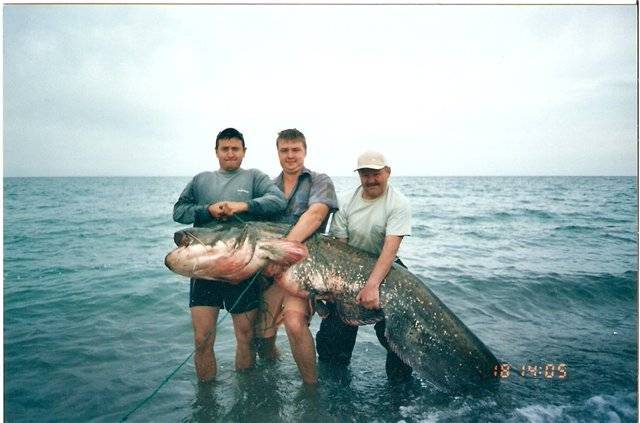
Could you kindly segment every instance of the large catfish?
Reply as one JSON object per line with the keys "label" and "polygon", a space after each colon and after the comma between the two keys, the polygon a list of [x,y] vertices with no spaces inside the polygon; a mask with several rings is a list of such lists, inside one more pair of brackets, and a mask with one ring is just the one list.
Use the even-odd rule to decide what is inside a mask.
{"label": "large catfish", "polygon": [[394,264],[380,288],[381,310],[368,310],[356,303],[355,298],[364,285],[376,261],[376,257],[333,238],[317,234],[303,244],[282,239],[290,226],[262,222],[242,223],[225,223],[213,228],[191,228],[175,232],[174,239],[178,247],[165,257],[165,264],[173,271],[184,276],[236,283],[248,279],[271,262],[281,264],[282,273],[275,275],[275,281],[292,294],[302,297],[330,298],[335,303],[338,314],[345,323],[353,325],[371,324],[386,317],[386,337],[392,349],[422,377],[444,391],[452,393],[462,393],[479,387],[492,386],[494,368],[499,364],[492,353],[438,297],[419,279],[405,268]]}

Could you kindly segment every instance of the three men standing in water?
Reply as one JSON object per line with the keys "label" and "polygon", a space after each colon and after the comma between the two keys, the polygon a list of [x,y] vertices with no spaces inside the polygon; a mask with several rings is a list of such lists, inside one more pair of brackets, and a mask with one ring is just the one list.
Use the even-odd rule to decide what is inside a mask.
{"label": "three men standing in water", "polygon": [[[266,175],[254,169],[246,170],[240,168],[246,150],[242,136],[236,129],[228,128],[217,135],[215,152],[220,164],[220,171],[197,174],[183,192],[174,207],[174,220],[199,226],[207,226],[235,215],[289,223],[293,225],[286,238],[302,242],[325,227],[329,214],[337,210],[331,234],[351,245],[373,253],[379,256],[366,285],[358,295],[358,301],[365,308],[379,308],[379,288],[394,261],[403,236],[411,234],[409,204],[405,197],[388,184],[390,169],[383,155],[376,152],[368,152],[360,156],[357,169],[362,183],[357,189],[341,197],[339,207],[332,181],[327,175],[314,172],[304,166],[307,149],[306,139],[298,129],[287,129],[278,134],[276,145],[282,173],[272,181],[265,180]],[[236,369],[244,369],[253,366],[255,355],[251,340],[254,335],[253,326],[256,322],[255,343],[259,355],[266,359],[277,359],[278,353],[275,342],[278,325],[284,323],[293,356],[305,384],[315,384],[317,380],[315,348],[309,325],[313,310],[307,301],[286,293],[274,283],[263,292],[264,303],[259,312],[255,309],[261,302],[261,294],[257,283],[250,287],[248,280],[235,287],[222,282],[191,280],[190,302],[196,350],[195,363],[199,380],[212,380],[216,374],[213,349],[216,322],[220,308],[226,308],[232,315],[237,343]],[[343,323],[334,312],[322,321],[316,338],[319,360],[339,365],[348,366],[358,329]],[[375,326],[378,339],[387,350],[386,370],[390,380],[405,381],[411,375],[411,368],[405,364],[389,349],[384,336],[384,320]],[[276,273],[274,268],[266,269],[265,273]]]}

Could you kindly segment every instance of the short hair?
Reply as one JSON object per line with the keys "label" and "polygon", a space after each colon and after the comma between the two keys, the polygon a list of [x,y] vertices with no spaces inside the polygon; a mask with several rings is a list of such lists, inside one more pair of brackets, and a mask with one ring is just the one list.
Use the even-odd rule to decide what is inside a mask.
{"label": "short hair", "polygon": [[276,141],[276,146],[278,146],[278,141],[282,140],[285,141],[289,141],[296,140],[300,139],[303,145],[305,151],[307,150],[306,139],[303,133],[297,129],[293,128],[294,129],[286,129],[279,132]]}
{"label": "short hair", "polygon": [[232,138],[236,138],[240,140],[242,144],[243,149],[245,148],[245,144],[243,135],[239,131],[234,128],[227,128],[218,133],[216,139],[215,148],[217,151],[219,144],[219,140],[227,140]]}

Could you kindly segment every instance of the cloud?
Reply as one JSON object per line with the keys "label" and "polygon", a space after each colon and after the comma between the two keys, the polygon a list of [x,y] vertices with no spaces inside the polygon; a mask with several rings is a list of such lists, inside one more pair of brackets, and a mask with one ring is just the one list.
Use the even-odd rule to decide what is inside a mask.
{"label": "cloud", "polygon": [[375,7],[289,6],[5,6],[4,175],[65,175],[69,174],[188,175],[216,166],[211,150],[214,136],[223,127],[234,126],[244,132],[250,149],[244,164],[277,173],[274,144],[276,131],[295,126],[306,133],[310,146],[309,164],[332,175],[350,174],[356,155],[367,147],[383,150],[396,164],[394,174],[635,174],[636,80],[635,16],[633,7],[395,6]]}

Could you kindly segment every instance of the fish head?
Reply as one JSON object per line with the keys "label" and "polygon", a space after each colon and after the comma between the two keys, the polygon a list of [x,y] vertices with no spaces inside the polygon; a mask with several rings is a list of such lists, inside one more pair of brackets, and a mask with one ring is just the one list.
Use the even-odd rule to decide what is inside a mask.
{"label": "fish head", "polygon": [[304,244],[276,238],[277,234],[260,232],[256,227],[250,224],[244,225],[222,225],[210,228],[190,228],[177,231],[174,235],[174,240],[178,248],[169,253],[165,258],[165,265],[172,271],[181,275],[193,278],[224,281],[232,283],[238,283],[249,278],[266,265],[269,261],[287,267],[307,257],[307,250]]}
{"label": "fish head", "polygon": [[245,279],[242,271],[252,259],[255,251],[256,237],[250,227],[231,226],[222,228],[190,228],[177,231],[174,235],[174,241],[178,248],[170,252],[165,258],[165,265],[172,271],[181,275],[199,279],[220,280],[237,283]]}
{"label": "fish head", "polygon": [[249,225],[221,225],[213,227],[201,227],[185,228],[174,233],[174,242],[179,247],[187,247],[193,245],[205,245],[218,248],[222,248],[221,243],[228,247],[236,247],[240,245],[248,238],[255,237],[255,233]]}

